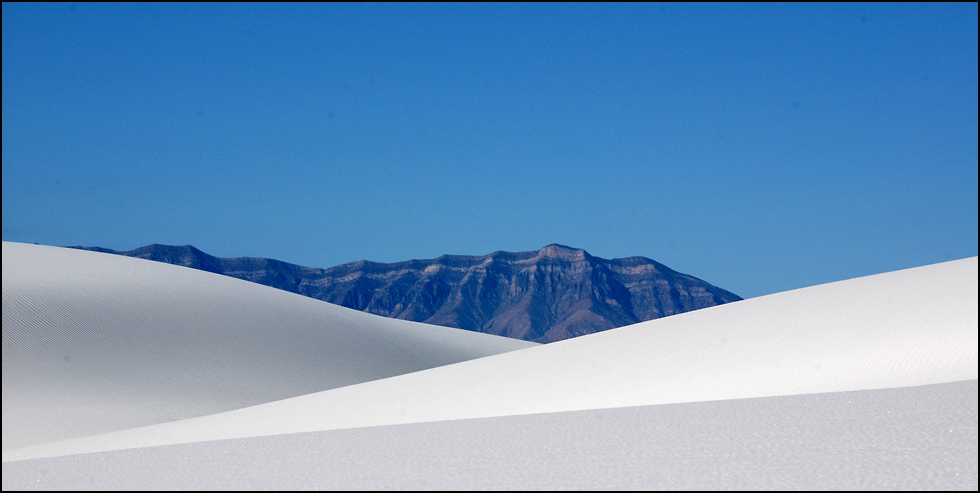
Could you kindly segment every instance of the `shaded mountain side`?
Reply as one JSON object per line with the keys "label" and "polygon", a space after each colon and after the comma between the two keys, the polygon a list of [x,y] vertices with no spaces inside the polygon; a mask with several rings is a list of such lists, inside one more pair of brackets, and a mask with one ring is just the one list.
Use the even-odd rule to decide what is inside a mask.
{"label": "shaded mountain side", "polygon": [[737,295],[643,257],[632,257],[608,260],[593,256],[582,250],[555,244],[530,252],[496,252],[481,256],[444,255],[435,259],[385,263],[359,261],[325,269],[305,267],[265,258],[220,258],[209,255],[191,246],[171,246],[155,244],[124,252],[94,247],[70,247],[147,259],[185,266],[251,281],[373,314],[547,343],[684,312],[739,300]]}

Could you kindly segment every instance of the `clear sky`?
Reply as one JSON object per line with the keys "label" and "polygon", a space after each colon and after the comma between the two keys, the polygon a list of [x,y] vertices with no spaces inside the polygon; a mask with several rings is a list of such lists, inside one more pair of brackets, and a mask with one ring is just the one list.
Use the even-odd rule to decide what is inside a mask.
{"label": "clear sky", "polygon": [[2,4],[2,232],[3,240],[130,249],[152,243],[191,244],[217,257],[259,256],[320,268],[363,259],[387,262],[459,254],[536,250],[552,242],[578,247],[603,258],[645,256],[747,297],[854,277],[978,255],[978,4],[690,5],[686,4],[444,5],[221,5]]}

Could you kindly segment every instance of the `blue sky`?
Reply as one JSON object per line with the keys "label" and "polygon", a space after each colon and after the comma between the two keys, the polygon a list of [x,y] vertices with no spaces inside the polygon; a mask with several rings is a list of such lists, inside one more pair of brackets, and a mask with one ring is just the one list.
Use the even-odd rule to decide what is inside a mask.
{"label": "blue sky", "polygon": [[2,212],[3,240],[130,249],[152,243],[191,244],[216,256],[261,256],[320,268],[362,259],[386,262],[458,254],[535,250],[553,242],[578,247],[603,258],[646,256],[746,297],[977,255],[978,222],[978,4],[690,5],[686,4],[566,5],[204,5],[2,4]]}

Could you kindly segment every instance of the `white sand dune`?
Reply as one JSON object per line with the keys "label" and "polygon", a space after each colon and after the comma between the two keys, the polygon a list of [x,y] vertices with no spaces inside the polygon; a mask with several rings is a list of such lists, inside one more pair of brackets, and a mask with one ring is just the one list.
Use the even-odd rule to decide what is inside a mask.
{"label": "white sand dune", "polygon": [[139,259],[70,249],[2,242],[2,299],[3,449],[205,415],[533,346],[528,342],[366,314],[253,283],[191,269]]}
{"label": "white sand dune", "polygon": [[567,412],[361,428],[151,447],[3,463],[3,489],[234,489],[563,490],[570,489],[777,490],[977,490],[977,380],[926,386]]}
{"label": "white sand dune", "polygon": [[[3,488],[115,487],[238,488],[574,488],[597,487],[650,488],[976,488],[978,263],[972,258],[833,283],[732,303],[556,343],[514,351],[198,417],[4,450]],[[7,435],[7,249],[4,245],[4,430]],[[191,346],[221,345],[220,338],[203,341],[187,333],[181,347],[167,349],[181,355]],[[146,304],[138,306],[141,316],[169,317]],[[63,391],[52,384],[32,397]],[[15,360],[24,367],[35,352]],[[244,350],[256,341],[236,341]],[[229,315],[215,310],[213,320]]]}

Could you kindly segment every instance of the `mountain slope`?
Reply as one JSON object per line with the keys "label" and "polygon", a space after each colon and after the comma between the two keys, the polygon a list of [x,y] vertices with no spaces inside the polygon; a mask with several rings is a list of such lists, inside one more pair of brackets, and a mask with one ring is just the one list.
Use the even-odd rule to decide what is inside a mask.
{"label": "mountain slope", "polygon": [[739,300],[737,295],[643,257],[633,257],[608,260],[592,256],[584,250],[553,244],[532,252],[496,252],[481,256],[444,255],[435,259],[407,261],[389,264],[366,261],[353,262],[326,269],[305,267],[265,258],[217,258],[190,246],[151,245],[126,252],[98,248],[74,247],[171,263],[248,280],[358,310],[384,316],[539,342],[551,342]]}

